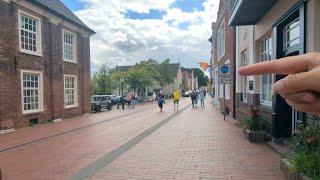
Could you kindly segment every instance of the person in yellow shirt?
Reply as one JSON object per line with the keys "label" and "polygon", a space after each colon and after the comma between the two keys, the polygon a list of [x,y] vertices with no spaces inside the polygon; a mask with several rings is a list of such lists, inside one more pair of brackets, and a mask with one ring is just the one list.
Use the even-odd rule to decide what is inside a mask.
{"label": "person in yellow shirt", "polygon": [[180,92],[177,90],[176,89],[173,93],[174,105],[174,109],[177,107],[178,110],[178,106],[180,98]]}

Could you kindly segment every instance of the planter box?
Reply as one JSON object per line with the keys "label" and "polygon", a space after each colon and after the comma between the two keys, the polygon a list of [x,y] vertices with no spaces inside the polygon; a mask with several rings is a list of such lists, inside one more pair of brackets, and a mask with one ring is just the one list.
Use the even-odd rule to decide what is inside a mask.
{"label": "planter box", "polygon": [[282,171],[285,175],[286,179],[291,180],[312,180],[312,178],[307,177],[300,173],[297,173],[291,172],[291,168],[292,166],[290,162],[286,159],[282,159],[281,162],[281,169]]}
{"label": "planter box", "polygon": [[266,132],[262,131],[253,131],[246,129],[247,130],[243,130],[243,132],[245,136],[250,142],[255,143],[264,143],[266,141],[267,137],[267,136]]}

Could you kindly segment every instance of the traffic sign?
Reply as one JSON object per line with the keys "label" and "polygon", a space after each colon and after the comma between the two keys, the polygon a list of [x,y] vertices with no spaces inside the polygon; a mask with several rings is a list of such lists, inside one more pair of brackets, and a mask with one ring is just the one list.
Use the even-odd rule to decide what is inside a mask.
{"label": "traffic sign", "polygon": [[230,66],[228,65],[221,65],[219,68],[219,84],[230,84]]}
{"label": "traffic sign", "polygon": [[230,74],[230,66],[228,65],[221,65],[219,69],[220,71],[219,70],[220,74],[225,74],[223,75]]}

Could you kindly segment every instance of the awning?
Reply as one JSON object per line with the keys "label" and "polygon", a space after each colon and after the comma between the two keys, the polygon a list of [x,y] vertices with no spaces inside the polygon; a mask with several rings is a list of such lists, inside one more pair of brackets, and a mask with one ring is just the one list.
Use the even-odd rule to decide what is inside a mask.
{"label": "awning", "polygon": [[273,6],[278,0],[237,0],[232,10],[231,16],[229,20],[229,26],[230,26],[253,25],[257,23]]}

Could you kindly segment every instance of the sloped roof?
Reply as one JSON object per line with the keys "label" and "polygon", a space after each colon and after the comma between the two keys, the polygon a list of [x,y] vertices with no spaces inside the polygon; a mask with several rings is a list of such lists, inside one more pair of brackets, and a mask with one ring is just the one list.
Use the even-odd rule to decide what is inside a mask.
{"label": "sloped roof", "polygon": [[48,11],[53,14],[54,14],[63,19],[78,26],[79,26],[92,34],[96,34],[94,33],[96,32],[91,29],[84,23],[69,9],[59,0],[26,0],[29,2],[35,5]]}
{"label": "sloped roof", "polygon": [[123,72],[125,72],[130,71],[128,70],[134,66],[117,66],[116,69],[116,71]]}

